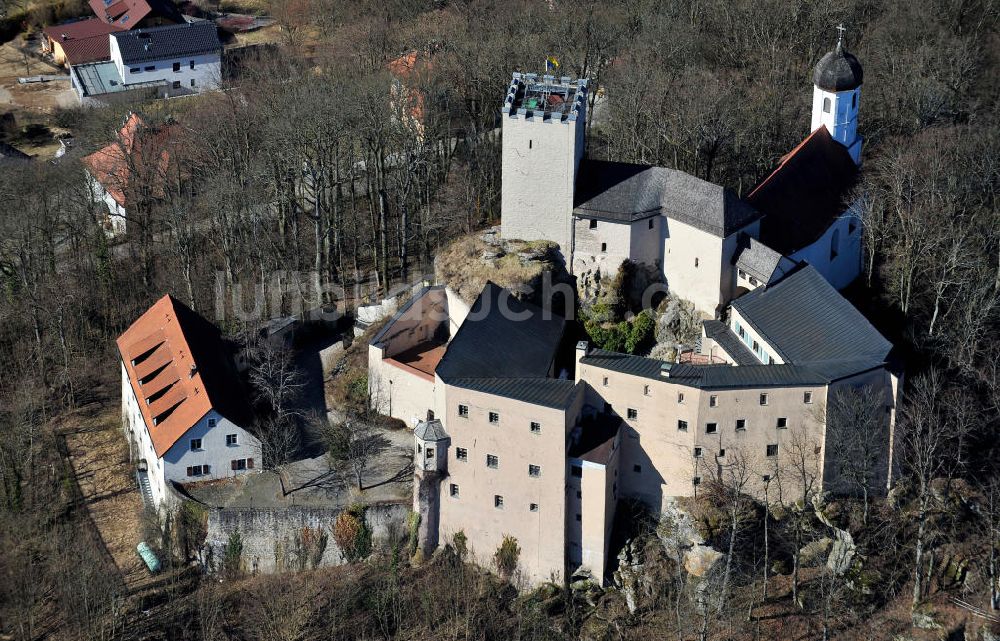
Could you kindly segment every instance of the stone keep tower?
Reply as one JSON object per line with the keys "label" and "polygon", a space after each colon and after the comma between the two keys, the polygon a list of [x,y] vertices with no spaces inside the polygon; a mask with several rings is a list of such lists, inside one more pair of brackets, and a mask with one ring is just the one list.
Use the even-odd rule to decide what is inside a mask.
{"label": "stone keep tower", "polygon": [[430,555],[438,547],[441,481],[447,474],[447,458],[450,440],[440,420],[420,421],[414,431],[415,448],[414,459],[413,509],[421,518],[418,533],[418,547],[426,555]]}
{"label": "stone keep tower", "polygon": [[502,182],[501,231],[503,239],[548,240],[558,243],[566,263],[570,263],[573,249],[572,222],[576,176],[584,152],[587,96],[587,81],[560,77],[514,73],[502,110]]}
{"label": "stone keep tower", "polygon": [[832,137],[846,147],[855,163],[860,165],[861,151],[863,139],[857,133],[857,126],[861,87],[863,79],[863,70],[856,57],[847,51],[843,43],[844,28],[839,26],[840,36],[835,50],[828,52],[818,63],[814,72],[814,91],[811,128],[812,132],[824,124]]}

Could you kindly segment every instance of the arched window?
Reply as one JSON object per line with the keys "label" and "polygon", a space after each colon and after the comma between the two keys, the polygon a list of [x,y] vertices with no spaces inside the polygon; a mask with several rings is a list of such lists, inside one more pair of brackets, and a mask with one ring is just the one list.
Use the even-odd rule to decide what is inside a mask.
{"label": "arched window", "polygon": [[830,255],[830,261],[836,259],[839,253],[839,242],[840,230],[836,229],[833,233],[831,240]]}
{"label": "arched window", "polygon": [[856,108],[857,104],[857,92],[856,92],[852,94],[852,108]]}
{"label": "arched window", "polygon": [[831,100],[829,97],[825,97],[823,103],[823,112],[826,113],[830,113],[831,111]]}

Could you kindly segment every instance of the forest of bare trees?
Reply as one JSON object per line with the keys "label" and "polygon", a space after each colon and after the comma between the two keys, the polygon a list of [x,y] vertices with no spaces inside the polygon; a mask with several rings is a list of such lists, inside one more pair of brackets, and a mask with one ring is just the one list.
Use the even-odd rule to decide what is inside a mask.
{"label": "forest of bare trees", "polygon": [[[396,555],[353,572],[274,577],[238,585],[207,586],[177,597],[177,617],[151,638],[202,639],[425,638],[792,638],[880,638],[877,613],[902,599],[914,614],[943,585],[937,567],[945,556],[969,558],[966,598],[1000,609],[1000,342],[1000,127],[998,123],[998,5],[991,0],[788,1],[660,0],[463,0],[273,0],[270,10],[281,26],[281,44],[246,58],[225,90],[188,100],[92,110],[62,108],[52,119],[74,133],[79,155],[0,168],[0,638],[126,638],[134,634],[119,627],[124,599],[97,544],[74,533],[83,520],[51,421],[66,412],[96,402],[116,402],[118,366],[113,339],[153,301],[169,292],[231,333],[247,330],[232,308],[248,310],[265,287],[286,292],[271,316],[335,302],[348,305],[429,271],[437,248],[455,236],[498,222],[500,183],[498,112],[512,70],[540,71],[547,56],[560,60],[558,73],[591,78],[590,157],[671,166],[746,194],[808,133],[813,64],[835,43],[837,22],[848,26],[847,43],[866,68],[859,127],[866,140],[861,185],[865,240],[863,277],[846,294],[897,347],[906,370],[897,438],[898,486],[889,498],[862,496],[833,521],[864,525],[856,553],[870,559],[870,573],[848,578],[807,564],[799,556],[821,525],[804,502],[766,509],[740,493],[740,478],[720,479],[710,495],[718,505],[718,541],[729,551],[723,582],[697,594],[680,571],[667,571],[649,591],[647,614],[633,614],[617,600],[596,609],[569,592],[533,602],[519,598],[510,585],[465,566],[460,549],[428,568],[410,568]],[[104,205],[92,203],[79,156],[110,143],[131,108],[154,128],[169,128],[167,163],[130,154],[133,179],[122,185],[129,207],[126,238],[110,240],[97,221]],[[799,482],[811,498],[819,484],[806,473],[814,449],[802,443]],[[860,448],[847,475],[863,488],[871,463]],[[789,576],[787,604],[773,606],[774,574]],[[867,399],[844,399],[837,410],[849,419]],[[392,61],[414,51],[416,64],[403,74]],[[284,389],[265,399],[280,411]]]}

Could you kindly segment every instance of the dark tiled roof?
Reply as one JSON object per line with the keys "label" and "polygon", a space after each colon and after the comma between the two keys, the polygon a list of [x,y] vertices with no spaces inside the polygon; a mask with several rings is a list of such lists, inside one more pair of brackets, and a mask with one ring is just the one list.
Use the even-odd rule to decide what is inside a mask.
{"label": "dark tiled roof", "polygon": [[489,281],[471,308],[465,320],[450,343],[446,352],[436,369],[436,374],[447,383],[459,378],[544,378],[548,375],[561,340],[565,322],[563,318],[547,312],[532,304],[519,301],[508,291]]}
{"label": "dark tiled roof", "polygon": [[716,320],[707,320],[703,322],[706,336],[712,339],[740,366],[761,364],[760,360],[756,358],[750,350],[732,331],[726,324]]}
{"label": "dark tiled roof", "polygon": [[778,167],[748,195],[747,201],[764,215],[761,225],[760,238],[768,246],[787,256],[816,241],[845,210],[846,201],[855,183],[858,170],[846,148],[832,138],[824,125],[813,132],[791,152],[783,158]]}
{"label": "dark tiled roof", "polygon": [[768,287],[756,289],[733,301],[732,306],[779,354],[786,363],[806,365],[833,378],[875,367],[884,362],[892,346],[875,328],[812,267],[808,265]]}
{"label": "dark tiled roof", "polygon": [[429,441],[438,441],[445,440],[449,438],[448,434],[446,433],[440,420],[436,419],[428,421],[420,421],[414,430],[414,435],[422,440]]}
{"label": "dark tiled roof", "polygon": [[734,262],[737,267],[766,284],[771,278],[784,257],[778,252],[770,248],[760,241],[745,234],[740,234],[737,251],[734,257]]}
{"label": "dark tiled roof", "polygon": [[822,89],[835,92],[851,90],[860,86],[863,81],[863,69],[857,58],[838,43],[837,48],[824,55],[817,65],[814,71],[814,84]]}
{"label": "dark tiled roof", "polygon": [[680,171],[659,167],[586,159],[582,161],[576,187],[575,215],[627,222],[655,215],[662,214],[718,236],[726,237],[760,216],[755,210],[728,190]]}
{"label": "dark tiled roof", "polygon": [[569,406],[575,396],[576,384],[573,380],[545,378],[452,378],[445,382],[453,386],[503,397],[531,404],[558,409],[564,409]]}
{"label": "dark tiled roof", "polygon": [[575,429],[571,434],[571,441],[567,453],[569,457],[604,465],[608,463],[613,452],[614,443],[623,422],[620,417],[608,414],[601,414],[583,420],[579,426],[579,432]]}
{"label": "dark tiled roof", "polygon": [[115,38],[121,51],[123,63],[127,65],[155,60],[203,54],[221,51],[222,47],[216,25],[210,21],[195,22],[114,33],[110,36]]}
{"label": "dark tiled roof", "polygon": [[663,377],[660,372],[665,361],[595,349],[581,359],[581,363],[605,369],[657,380],[668,380],[675,384],[705,389],[754,388],[818,385],[829,381],[824,375],[810,367],[793,365],[765,365],[761,364],[744,366],[671,364],[669,377]]}

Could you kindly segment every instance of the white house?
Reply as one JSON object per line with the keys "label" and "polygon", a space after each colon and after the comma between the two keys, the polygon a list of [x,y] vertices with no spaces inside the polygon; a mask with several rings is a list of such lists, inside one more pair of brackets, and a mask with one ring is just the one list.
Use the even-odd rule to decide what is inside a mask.
{"label": "white house", "polygon": [[180,24],[115,32],[108,35],[109,40],[110,60],[71,66],[71,83],[83,104],[104,103],[143,92],[160,97],[187,95],[218,88],[222,72],[221,65],[222,47],[215,24],[210,21],[196,21]]}
{"label": "white house", "polygon": [[220,333],[216,327],[170,296],[164,296],[132,324],[116,341],[121,357],[123,426],[130,444],[131,456],[137,467],[138,480],[147,504],[158,509],[168,508],[176,495],[170,485],[229,478],[259,469],[261,443],[247,428],[252,420],[252,412]]}

